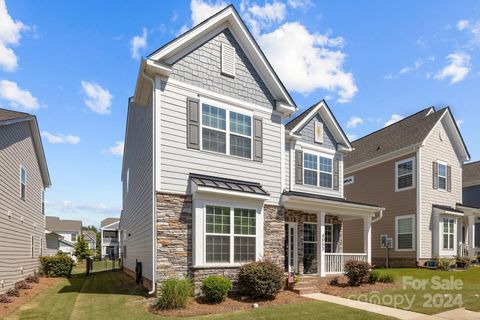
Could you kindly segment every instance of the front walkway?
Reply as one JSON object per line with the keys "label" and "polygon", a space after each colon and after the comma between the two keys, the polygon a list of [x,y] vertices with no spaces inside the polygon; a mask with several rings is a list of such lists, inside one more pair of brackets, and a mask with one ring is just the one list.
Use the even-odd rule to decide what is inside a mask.
{"label": "front walkway", "polygon": [[320,301],[338,304],[344,306],[370,312],[405,320],[432,320],[436,319],[457,320],[471,320],[480,319],[480,313],[467,310],[463,308],[448,311],[434,315],[427,315],[410,311],[364,302],[320,293],[304,294],[303,296]]}

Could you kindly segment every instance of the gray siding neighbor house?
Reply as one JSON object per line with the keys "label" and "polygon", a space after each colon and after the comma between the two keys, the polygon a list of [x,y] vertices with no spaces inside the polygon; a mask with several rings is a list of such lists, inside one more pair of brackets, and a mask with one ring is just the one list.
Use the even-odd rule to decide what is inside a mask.
{"label": "gray siding neighbor house", "polygon": [[38,271],[39,263],[39,256],[44,254],[45,240],[44,192],[51,184],[36,117],[30,114],[0,109],[0,294],[13,287],[15,283]]}
{"label": "gray siding neighbor house", "polygon": [[[480,160],[475,162],[468,163],[463,166],[463,204],[479,211],[480,211]],[[475,247],[480,251],[480,214],[477,214],[475,222],[475,235],[474,239]]]}
{"label": "gray siding neighbor house", "polygon": [[[170,277],[192,277],[196,286],[206,275],[219,274],[234,278],[240,265],[267,258],[283,267],[287,271],[322,276],[343,272],[343,261],[350,259],[370,261],[370,235],[372,222],[381,218],[382,207],[347,201],[343,195],[343,157],[353,149],[324,100],[293,117],[297,107],[233,6],[229,6],[156,51],[141,62],[134,94],[129,100],[122,173],[123,193],[123,208],[119,225],[124,271],[132,276],[141,271],[144,285],[154,291],[157,284]],[[352,254],[343,250],[343,222],[361,218],[364,243],[362,252]]]}

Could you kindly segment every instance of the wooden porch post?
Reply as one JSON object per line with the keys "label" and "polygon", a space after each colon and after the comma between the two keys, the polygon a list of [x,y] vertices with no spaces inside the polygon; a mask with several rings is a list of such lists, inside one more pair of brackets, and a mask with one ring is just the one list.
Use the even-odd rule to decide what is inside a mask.
{"label": "wooden porch post", "polygon": [[474,258],[475,256],[475,249],[474,251],[475,245],[475,236],[476,238],[475,231],[475,217],[474,215],[470,215],[469,217],[468,215],[468,253],[470,258]]}
{"label": "wooden porch post", "polygon": [[317,214],[317,233],[318,237],[317,242],[317,269],[321,277],[325,277],[325,216],[325,212],[321,212],[320,214]]}
{"label": "wooden porch post", "polygon": [[371,224],[372,218],[373,217],[369,216],[363,218],[364,224],[364,251],[367,255],[367,261],[370,265],[371,263]]}

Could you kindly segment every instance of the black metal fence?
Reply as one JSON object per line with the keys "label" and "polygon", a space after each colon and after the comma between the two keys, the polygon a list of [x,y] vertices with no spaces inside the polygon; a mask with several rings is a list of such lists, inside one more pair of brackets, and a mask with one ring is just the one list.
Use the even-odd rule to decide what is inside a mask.
{"label": "black metal fence", "polygon": [[106,257],[101,260],[95,260],[92,258],[87,258],[86,261],[86,274],[89,275],[93,273],[99,272],[110,271],[115,271],[122,270],[122,266],[123,267],[121,258],[117,255],[114,256]]}

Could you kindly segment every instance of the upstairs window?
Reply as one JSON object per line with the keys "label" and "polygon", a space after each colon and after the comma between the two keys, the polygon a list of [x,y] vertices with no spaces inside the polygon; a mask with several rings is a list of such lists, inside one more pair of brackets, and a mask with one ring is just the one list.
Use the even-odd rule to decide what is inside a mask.
{"label": "upstairs window", "polygon": [[414,158],[400,161],[396,163],[396,191],[400,191],[410,189],[414,187]]}
{"label": "upstairs window", "polygon": [[441,190],[446,190],[447,188],[447,165],[444,163],[438,162],[438,189]]}
{"label": "upstairs window", "polygon": [[210,105],[210,104],[202,103],[202,149],[205,150],[250,159],[252,158],[252,117],[248,115],[243,114]]}
{"label": "upstairs window", "polygon": [[318,186],[326,188],[332,188],[333,175],[333,159],[315,155],[314,154],[304,153],[304,178],[303,180],[306,185]]}
{"label": "upstairs window", "polygon": [[43,189],[41,192],[42,209],[42,213],[44,216],[45,212],[45,192]]}
{"label": "upstairs window", "polygon": [[22,165],[20,168],[20,195],[22,200],[25,200],[26,198],[26,190],[27,178],[27,174],[25,169]]}
{"label": "upstairs window", "polygon": [[76,233],[72,233],[71,236],[71,241],[74,242],[77,240]]}

